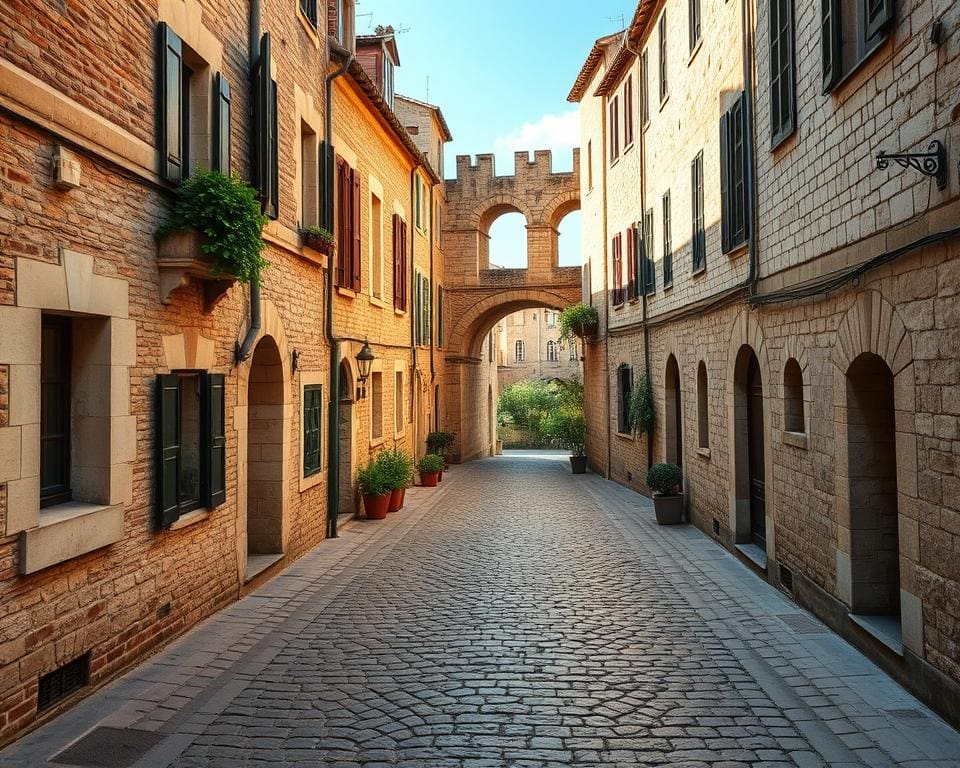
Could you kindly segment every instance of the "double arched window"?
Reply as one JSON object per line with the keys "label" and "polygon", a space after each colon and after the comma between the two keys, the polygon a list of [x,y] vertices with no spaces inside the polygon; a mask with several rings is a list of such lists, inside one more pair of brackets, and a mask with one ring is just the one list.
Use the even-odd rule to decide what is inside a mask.
{"label": "double arched window", "polygon": [[550,362],[558,362],[557,346],[555,341],[551,340],[550,339],[547,343],[547,360]]}

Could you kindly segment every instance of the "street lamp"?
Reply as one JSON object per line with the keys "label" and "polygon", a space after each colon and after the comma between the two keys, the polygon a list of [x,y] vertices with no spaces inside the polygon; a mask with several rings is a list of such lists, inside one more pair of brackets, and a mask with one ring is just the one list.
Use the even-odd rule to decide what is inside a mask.
{"label": "street lamp", "polygon": [[365,384],[370,374],[372,363],[376,359],[369,346],[367,339],[360,351],[356,356],[356,360],[358,365],[357,394],[357,400],[365,399],[366,395],[366,389]]}

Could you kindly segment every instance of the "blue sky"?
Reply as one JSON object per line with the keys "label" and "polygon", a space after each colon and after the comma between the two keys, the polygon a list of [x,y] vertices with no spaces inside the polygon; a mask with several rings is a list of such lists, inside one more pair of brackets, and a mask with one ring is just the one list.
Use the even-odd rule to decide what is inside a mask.
{"label": "blue sky", "polygon": [[[565,99],[594,39],[622,28],[622,21],[631,19],[636,0],[491,0],[466,2],[459,0],[357,0],[357,33],[369,34],[377,24],[392,25],[400,31],[397,38],[401,63],[396,75],[397,92],[440,105],[455,138],[447,148],[445,173],[454,175],[456,154],[497,153],[496,166],[499,175],[513,173],[513,150],[553,149],[555,170],[570,170],[572,157],[571,148],[579,143],[576,107]],[[504,266],[519,266],[524,240],[523,219],[518,213],[499,218],[491,230],[491,260]],[[579,263],[579,214],[572,214],[561,224],[561,263]]]}

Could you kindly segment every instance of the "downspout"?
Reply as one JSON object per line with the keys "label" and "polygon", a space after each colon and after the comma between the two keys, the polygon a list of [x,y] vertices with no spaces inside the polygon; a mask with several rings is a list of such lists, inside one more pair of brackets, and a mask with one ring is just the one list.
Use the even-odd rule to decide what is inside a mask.
{"label": "downspout", "polygon": [[[337,521],[340,499],[340,487],[339,400],[340,339],[334,334],[333,321],[334,272],[335,266],[328,257],[327,270],[327,292],[325,334],[330,350],[329,372],[328,439],[328,474],[327,502],[328,538],[337,538]],[[325,149],[323,161],[323,211],[324,225],[329,231],[333,231],[333,204],[331,183],[331,169],[327,167],[332,153],[333,111],[332,85],[334,80],[345,73],[353,60],[353,55],[345,49],[336,46],[338,55],[343,55],[343,65],[325,78],[325,126],[324,131]]]}
{"label": "downspout", "polygon": [[[430,273],[431,291],[433,291],[434,279],[434,250],[435,244],[434,219],[433,215],[434,209],[434,185],[431,183],[429,199],[430,209],[429,216],[430,232],[429,267]],[[431,332],[431,352],[430,357],[431,385],[435,382],[436,377],[434,357],[435,349],[435,334]],[[435,403],[436,412],[439,418],[439,408],[436,408],[436,401]],[[436,429],[441,428],[438,422]],[[442,306],[438,313],[442,313]],[[439,325],[436,330],[439,331]]]}
{"label": "downspout", "polygon": [[611,395],[609,339],[610,335],[610,317],[608,279],[608,223],[607,200],[607,165],[606,154],[608,150],[607,142],[608,138],[607,109],[601,103],[601,142],[600,151],[602,175],[602,200],[601,204],[602,220],[603,284],[602,299],[604,306],[604,391],[606,420],[605,429],[607,437],[607,449],[605,479],[612,479],[612,432],[610,420],[611,416]]}
{"label": "downspout", "polygon": [[411,288],[408,301],[408,307],[410,314],[410,323],[411,335],[410,339],[412,356],[411,395],[411,403],[414,410],[414,436],[415,440],[414,455],[416,456],[421,441],[419,413],[420,405],[417,396],[416,380],[418,367],[418,352],[416,334],[416,316],[418,308],[413,306],[416,296],[416,276],[415,253],[416,231],[416,215],[415,182],[419,164],[414,164],[410,176],[410,207],[412,228],[409,239],[410,263],[410,282]]}
{"label": "downspout", "polygon": [[749,269],[747,281],[748,297],[755,297],[758,278],[757,226],[756,224],[758,205],[756,186],[755,125],[753,113],[753,87],[754,77],[752,0],[742,0],[743,54],[743,71],[747,128],[745,135],[749,160],[749,171],[746,176],[747,193],[750,203],[748,233],[748,251]]}
{"label": "downspout", "polygon": [[[236,345],[235,352],[236,363],[246,361],[251,356],[253,344],[259,335],[261,328],[261,310],[260,283],[259,276],[255,276],[250,281],[250,324],[247,332],[242,342]],[[248,51],[249,69],[252,74],[254,63],[260,54],[260,27],[261,23],[260,0],[250,0]],[[253,114],[254,110],[250,109],[252,135],[255,130]]]}

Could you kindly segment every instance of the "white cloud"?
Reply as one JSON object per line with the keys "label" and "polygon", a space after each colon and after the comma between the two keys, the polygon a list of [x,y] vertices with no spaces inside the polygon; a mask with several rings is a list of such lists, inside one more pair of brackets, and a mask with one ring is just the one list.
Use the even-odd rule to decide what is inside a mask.
{"label": "white cloud", "polygon": [[493,148],[498,157],[498,163],[505,162],[512,163],[514,152],[550,149],[554,154],[554,166],[569,166],[570,161],[566,156],[575,147],[579,145],[580,135],[579,112],[575,109],[566,113],[544,115],[534,122],[526,122],[516,130],[494,139]]}

